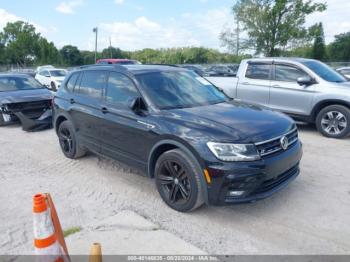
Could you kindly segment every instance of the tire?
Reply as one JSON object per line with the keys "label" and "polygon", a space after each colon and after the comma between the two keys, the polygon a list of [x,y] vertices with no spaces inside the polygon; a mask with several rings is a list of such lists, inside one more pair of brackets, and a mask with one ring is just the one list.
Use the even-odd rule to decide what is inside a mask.
{"label": "tire", "polygon": [[72,159],[76,159],[81,157],[85,155],[87,151],[80,145],[76,138],[76,134],[73,126],[72,123],[66,120],[67,121],[62,122],[58,128],[58,132],[57,132],[61,149],[64,155],[68,158]]}
{"label": "tire", "polygon": [[316,118],[316,126],[319,132],[323,135],[327,137],[340,139],[348,136],[350,132],[350,111],[347,107],[340,105],[332,105],[326,107],[319,112]]}
{"label": "tire", "polygon": [[50,87],[52,91],[57,91],[57,90],[56,86],[54,82],[51,82]]}
{"label": "tire", "polygon": [[168,151],[162,154],[157,160],[155,168],[155,180],[157,189],[161,197],[166,204],[173,209],[182,212],[188,212],[197,209],[204,203],[203,198],[203,191],[199,175],[201,174],[192,158],[179,149],[173,149],[175,150]]}

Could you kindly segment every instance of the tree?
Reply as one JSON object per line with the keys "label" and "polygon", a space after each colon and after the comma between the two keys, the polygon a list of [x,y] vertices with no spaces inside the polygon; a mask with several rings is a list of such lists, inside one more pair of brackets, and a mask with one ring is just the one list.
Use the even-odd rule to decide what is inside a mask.
{"label": "tree", "polygon": [[321,12],[326,9],[326,5],[322,3],[315,3],[311,0],[239,0],[232,8],[235,18],[239,20],[243,30],[248,35],[247,48],[254,48],[257,54],[263,54],[266,56],[278,56],[281,52],[291,48],[299,42],[309,38],[309,32],[305,25],[306,16],[315,12]]}
{"label": "tree", "polygon": [[64,45],[60,51],[59,50],[62,60],[62,62],[66,65],[71,66],[82,65],[83,63],[83,58],[79,50],[76,46],[68,45],[65,46]]}
{"label": "tree", "polygon": [[52,64],[56,65],[59,64],[59,53],[53,42],[48,42],[45,38],[41,37],[38,42],[37,59],[36,63],[39,64]]}
{"label": "tree", "polygon": [[124,58],[123,54],[121,49],[113,47],[108,47],[110,48],[103,49],[102,54],[102,58]]}
{"label": "tree", "polygon": [[341,62],[346,61],[350,61],[350,31],[346,33],[340,34],[335,36],[335,38],[334,42],[330,44],[329,49],[329,55],[331,60],[333,61],[337,61]]}
{"label": "tree", "polygon": [[35,32],[35,27],[28,23],[22,21],[18,21],[13,23],[7,23],[3,30],[0,34],[0,42],[5,49],[5,53],[6,59],[9,63],[13,64],[17,64],[22,67],[28,64],[32,64],[35,60],[37,56],[38,47],[40,36],[40,34]]}
{"label": "tree", "polygon": [[315,25],[314,32],[315,37],[312,49],[312,56],[314,59],[323,60],[326,58],[326,52],[325,37],[322,23],[320,23]]}

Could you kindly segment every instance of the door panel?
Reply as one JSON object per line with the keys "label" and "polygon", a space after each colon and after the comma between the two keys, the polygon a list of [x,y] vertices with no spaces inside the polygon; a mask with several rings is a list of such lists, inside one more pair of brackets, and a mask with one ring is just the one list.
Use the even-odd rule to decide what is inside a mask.
{"label": "door panel", "polygon": [[108,72],[100,71],[85,71],[79,80],[80,84],[77,84],[74,89],[75,96],[70,99],[71,107],[70,113],[73,119],[76,129],[78,137],[91,150],[97,152],[101,151],[102,136],[101,135],[101,124],[104,120],[104,114],[101,110],[102,94],[104,88],[105,88]]}
{"label": "door panel", "polygon": [[237,88],[237,98],[245,101],[259,104],[267,106],[269,102],[270,91],[270,87],[271,81],[270,82],[271,72],[271,64],[257,63],[251,63],[247,65],[247,69],[245,75],[245,77],[240,80]]}
{"label": "door panel", "polygon": [[102,152],[107,155],[116,159],[118,159],[129,164],[138,166],[142,168],[146,168],[148,157],[148,153],[154,142],[153,141],[156,137],[154,130],[155,125],[152,124],[151,117],[145,115],[143,116],[134,113],[129,107],[130,102],[135,98],[140,96],[132,80],[128,77],[120,73],[111,72],[108,79],[107,89],[105,93],[105,98],[102,106],[105,110],[104,122],[101,125],[101,130],[103,139],[102,148]]}
{"label": "door panel", "polygon": [[316,85],[308,86],[300,86],[297,82],[297,78],[308,76],[308,74],[301,69],[293,65],[276,64],[274,70],[274,79],[271,83],[270,98],[270,102],[269,106],[274,109],[284,112],[292,114],[303,115],[309,115],[312,109],[311,107],[314,96]]}

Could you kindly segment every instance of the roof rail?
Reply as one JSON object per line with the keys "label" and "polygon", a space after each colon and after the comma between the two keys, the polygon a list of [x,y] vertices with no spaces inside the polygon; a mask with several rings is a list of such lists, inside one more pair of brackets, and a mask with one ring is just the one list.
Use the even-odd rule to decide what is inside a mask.
{"label": "roof rail", "polygon": [[128,69],[122,65],[114,64],[91,64],[89,65],[84,65],[76,67],[78,69],[84,69],[96,67],[112,67],[118,69],[122,71],[127,71]]}
{"label": "roof rail", "polygon": [[141,64],[144,65],[154,65],[167,66],[176,67],[180,67],[178,65],[174,64],[169,64],[155,63],[150,63],[148,64]]}

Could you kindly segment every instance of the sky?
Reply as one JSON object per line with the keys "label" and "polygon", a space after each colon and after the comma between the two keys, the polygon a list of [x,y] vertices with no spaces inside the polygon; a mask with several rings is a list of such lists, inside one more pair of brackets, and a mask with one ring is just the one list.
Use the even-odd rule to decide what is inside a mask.
{"label": "sky", "polygon": [[[34,24],[40,33],[59,48],[67,44],[78,46],[82,50],[94,50],[95,35],[92,31],[93,27],[98,27],[98,49],[101,50],[108,47],[110,41],[113,46],[119,47],[124,50],[136,50],[144,48],[158,48],[196,46],[201,46],[223,50],[220,44],[219,36],[223,29],[233,23],[231,8],[236,0],[98,0],[30,0],[25,1],[15,0],[0,0],[0,31],[9,22],[21,20]],[[328,8],[325,12],[311,15],[307,20],[307,25],[311,25],[317,22],[323,22],[325,30],[326,39],[328,43],[334,39],[334,35],[350,31],[350,0],[327,0]]]}

